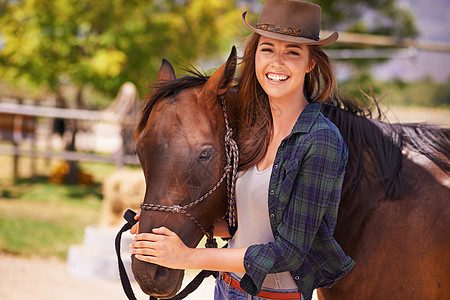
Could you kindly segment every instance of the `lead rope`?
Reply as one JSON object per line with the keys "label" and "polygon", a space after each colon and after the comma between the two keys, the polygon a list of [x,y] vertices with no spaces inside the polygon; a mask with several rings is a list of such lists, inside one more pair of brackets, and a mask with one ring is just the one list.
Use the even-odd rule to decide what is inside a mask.
{"label": "lead rope", "polygon": [[[137,223],[137,220],[133,219],[136,214],[134,211],[128,209],[123,216],[127,223],[125,223],[116,236],[115,241],[115,247],[116,253],[118,260],[119,275],[124,291],[127,296],[129,300],[137,300],[132,289],[128,276],[121,257],[121,241],[122,233],[128,231],[133,225]],[[150,300],[155,300],[151,298],[150,298]]]}
{"label": "lead rope", "polygon": [[236,213],[235,190],[235,186],[237,175],[239,160],[239,152],[238,147],[236,141],[232,137],[232,129],[229,123],[226,107],[225,97],[221,95],[221,100],[224,114],[225,126],[226,126],[225,143],[227,162],[227,167],[230,167],[231,169],[227,174],[227,185],[228,207],[228,224],[232,227],[236,227]]}
{"label": "lead rope", "polygon": [[[121,282],[123,288],[125,293],[129,300],[137,300],[132,288],[130,281],[121,257],[120,248],[122,233],[128,231],[137,221],[133,218],[137,214],[133,211],[129,209],[124,213],[124,218],[127,222],[121,229],[116,236],[115,241],[115,246],[116,254],[118,259],[119,275]],[[216,279],[219,273],[218,271],[203,270],[196,275],[196,276],[182,291],[175,296],[168,300],[179,300],[183,299],[197,289],[206,277],[212,276]],[[212,242],[207,242],[206,247],[213,247],[217,248],[216,240],[212,238]],[[151,300],[159,300],[153,296],[149,296]],[[212,235],[212,229],[208,238],[209,240]]]}
{"label": "lead rope", "polygon": [[[121,229],[116,236],[115,241],[115,247],[116,253],[118,260],[119,274],[123,289],[125,293],[129,300],[137,300],[132,288],[131,284],[121,257],[120,248],[122,234],[130,229],[137,222],[133,217],[137,214],[133,211],[129,209],[124,213],[124,218],[127,222]],[[183,299],[197,289],[199,285],[203,282],[204,278],[212,275],[215,279],[218,275],[220,273],[216,271],[202,270],[182,291],[169,300],[179,300]],[[156,297],[150,296],[149,300],[158,300]]]}

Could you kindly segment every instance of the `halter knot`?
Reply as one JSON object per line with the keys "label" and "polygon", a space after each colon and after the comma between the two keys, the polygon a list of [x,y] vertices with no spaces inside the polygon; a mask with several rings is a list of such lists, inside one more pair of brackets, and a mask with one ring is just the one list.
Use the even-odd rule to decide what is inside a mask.
{"label": "halter knot", "polygon": [[173,205],[171,208],[171,212],[175,214],[176,213],[180,213],[182,209],[182,207],[178,205]]}

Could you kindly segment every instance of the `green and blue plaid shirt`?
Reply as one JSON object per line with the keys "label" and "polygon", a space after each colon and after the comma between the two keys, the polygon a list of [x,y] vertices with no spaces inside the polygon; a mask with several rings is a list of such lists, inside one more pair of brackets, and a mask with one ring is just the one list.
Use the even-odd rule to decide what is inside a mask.
{"label": "green and blue plaid shirt", "polygon": [[253,295],[259,294],[263,282],[267,274],[290,271],[305,300],[311,299],[314,288],[330,286],[347,273],[354,265],[354,261],[346,255],[333,237],[341,194],[341,190],[348,156],[348,150],[337,127],[320,113],[321,104],[313,103],[307,105],[299,117],[290,135],[283,140],[277,151],[269,186],[269,217],[275,242],[250,246],[245,254],[244,261],[246,272],[240,283],[241,288]]}

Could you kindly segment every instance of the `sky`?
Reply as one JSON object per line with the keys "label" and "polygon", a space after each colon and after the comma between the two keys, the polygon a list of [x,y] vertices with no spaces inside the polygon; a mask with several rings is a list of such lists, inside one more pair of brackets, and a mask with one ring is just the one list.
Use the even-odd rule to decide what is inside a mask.
{"label": "sky", "polygon": [[[411,81],[423,78],[428,76],[437,81],[444,82],[450,78],[450,52],[443,52],[419,50],[416,55],[409,58],[399,58],[393,59],[377,67],[373,68],[374,76],[379,79],[384,80],[395,78]],[[419,40],[428,41],[443,42],[450,44],[450,0],[400,0],[401,5],[409,6],[416,17],[416,23],[420,33]]]}

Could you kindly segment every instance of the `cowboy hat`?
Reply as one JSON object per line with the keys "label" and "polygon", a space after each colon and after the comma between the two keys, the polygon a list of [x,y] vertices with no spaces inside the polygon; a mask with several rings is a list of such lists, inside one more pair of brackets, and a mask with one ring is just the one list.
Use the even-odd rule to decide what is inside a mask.
{"label": "cowboy hat", "polygon": [[321,6],[312,3],[296,0],[267,0],[264,5],[261,12],[257,23],[254,27],[248,24],[245,18],[247,11],[242,14],[242,18],[245,26],[260,35],[271,38],[284,41],[308,45],[313,45],[326,46],[331,44],[337,40],[338,36],[338,32],[333,32],[328,38],[320,40],[319,36],[321,20]]}

